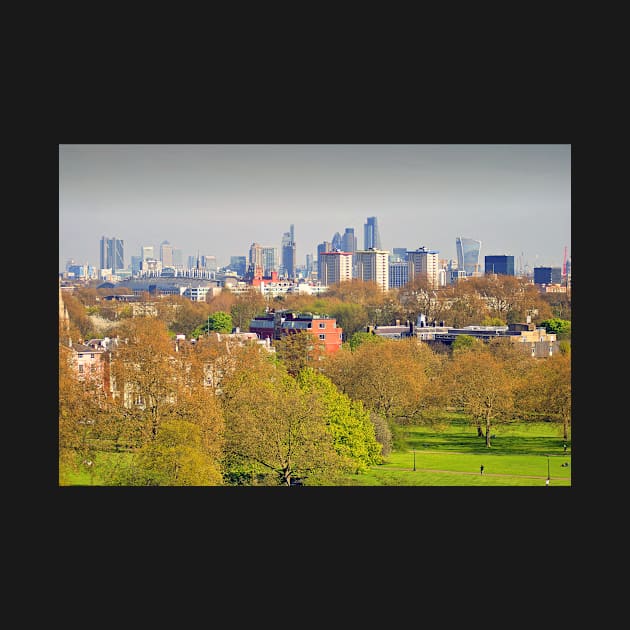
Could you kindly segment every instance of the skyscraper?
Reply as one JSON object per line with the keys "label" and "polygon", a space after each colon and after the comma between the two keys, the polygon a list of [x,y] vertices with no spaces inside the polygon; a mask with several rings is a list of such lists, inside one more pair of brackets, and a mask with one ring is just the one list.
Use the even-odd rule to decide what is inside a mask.
{"label": "skyscraper", "polygon": [[294,234],[294,225],[290,224],[290,231],[283,234],[282,243],[282,273],[285,278],[291,279],[295,277],[296,269],[296,248]]}
{"label": "skyscraper", "polygon": [[472,276],[474,272],[481,272],[480,257],[481,241],[463,237],[456,237],[456,250],[457,254],[458,268],[465,271],[467,276]]}
{"label": "skyscraper", "polygon": [[173,246],[166,240],[160,244],[160,259],[162,263],[162,267],[169,267],[173,266],[174,262],[173,257]]}
{"label": "skyscraper", "polygon": [[333,236],[331,242],[333,251],[338,250],[342,250],[342,238],[340,233],[336,232]]}
{"label": "skyscraper", "polygon": [[378,224],[377,217],[368,217],[365,225],[364,226],[364,250],[374,249],[381,250],[381,242]]}
{"label": "skyscraper", "polygon": [[346,228],[343,236],[342,237],[342,243],[341,250],[352,253],[357,250],[357,239],[354,232],[354,228],[350,228]]}
{"label": "skyscraper", "polygon": [[124,270],[124,241],[116,238],[117,237],[110,238],[103,236],[100,243],[100,269],[111,269],[114,274],[118,270]]}

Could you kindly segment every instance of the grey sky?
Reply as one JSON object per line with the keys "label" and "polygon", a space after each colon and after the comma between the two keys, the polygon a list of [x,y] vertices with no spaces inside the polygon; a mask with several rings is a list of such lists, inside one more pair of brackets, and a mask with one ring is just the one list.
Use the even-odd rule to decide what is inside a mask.
{"label": "grey sky", "polygon": [[247,255],[252,242],[280,248],[282,235],[294,223],[298,264],[304,264],[308,252],[316,256],[317,244],[352,226],[361,249],[363,245],[363,227],[368,216],[377,216],[383,247],[391,251],[394,247],[417,248],[421,246],[440,251],[440,258],[456,258],[455,237],[461,236],[482,240],[481,256],[510,253],[530,266],[561,266],[565,244],[571,256],[571,145],[333,145],[233,145],[59,145],[59,271],[69,258],[98,267],[101,236],[123,239],[126,266],[143,245],[158,245],[165,240],[183,250],[184,258],[198,253],[217,256],[219,266],[228,265],[231,256]]}

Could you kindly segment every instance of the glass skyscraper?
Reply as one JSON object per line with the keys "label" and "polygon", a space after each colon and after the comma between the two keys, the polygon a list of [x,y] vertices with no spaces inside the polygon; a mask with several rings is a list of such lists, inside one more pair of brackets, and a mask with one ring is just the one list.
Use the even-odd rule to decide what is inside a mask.
{"label": "glass skyscraper", "polygon": [[114,273],[118,270],[124,270],[124,241],[114,237],[110,238],[103,236],[100,243],[100,269],[109,269],[111,268]]}
{"label": "glass skyscraper", "polygon": [[458,270],[464,270],[467,276],[471,276],[475,272],[481,271],[480,260],[481,241],[463,237],[456,237],[456,247],[458,266]]}
{"label": "glass skyscraper", "polygon": [[364,250],[368,250],[372,248],[379,250],[381,250],[381,242],[378,224],[377,217],[368,217],[365,225],[364,226]]}

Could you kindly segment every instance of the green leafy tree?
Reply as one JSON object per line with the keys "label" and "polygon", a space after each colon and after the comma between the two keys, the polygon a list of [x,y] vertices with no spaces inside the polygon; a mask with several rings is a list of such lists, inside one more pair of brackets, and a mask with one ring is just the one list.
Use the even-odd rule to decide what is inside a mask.
{"label": "green leafy tree", "polygon": [[268,473],[264,478],[269,484],[290,486],[293,478],[305,479],[309,484],[330,483],[346,470],[345,461],[335,450],[332,436],[328,429],[324,409],[315,392],[304,392],[281,365],[276,365],[266,357],[251,355],[248,365],[241,365],[223,379],[221,399],[226,425],[226,447],[225,474],[251,469],[253,475]]}
{"label": "green leafy tree", "polygon": [[544,327],[548,333],[556,333],[558,340],[570,338],[571,334],[571,321],[558,318],[550,318],[540,322],[540,326]]}
{"label": "green leafy tree", "polygon": [[361,344],[366,343],[378,343],[383,342],[383,338],[368,332],[358,331],[353,334],[349,339],[348,343],[351,350],[356,350]]}
{"label": "green leafy tree", "polygon": [[311,368],[307,368],[300,372],[296,380],[304,391],[316,393],[323,406],[328,428],[332,435],[335,450],[348,461],[348,465],[357,473],[366,471],[370,465],[382,463],[381,446],[375,436],[375,428],[371,421],[369,412],[364,410],[362,402],[353,401],[346,395],[338,391],[335,385],[324,375],[316,372]]}
{"label": "green leafy tree", "polygon": [[451,349],[453,353],[469,350],[479,346],[483,342],[477,339],[471,335],[462,334],[458,335],[451,345]]}

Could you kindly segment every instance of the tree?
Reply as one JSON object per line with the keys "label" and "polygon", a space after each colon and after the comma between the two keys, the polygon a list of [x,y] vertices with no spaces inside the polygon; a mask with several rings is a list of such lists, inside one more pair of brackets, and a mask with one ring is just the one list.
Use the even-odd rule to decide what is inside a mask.
{"label": "tree", "polygon": [[335,385],[325,376],[316,372],[311,368],[305,368],[298,375],[296,381],[305,392],[316,393],[322,404],[328,428],[333,437],[333,445],[338,454],[347,460],[350,467],[357,473],[366,471],[370,465],[382,463],[381,446],[377,441],[375,435],[375,428],[371,421],[369,412],[365,411],[361,402],[352,400],[346,395],[338,391]]}
{"label": "tree", "polygon": [[221,469],[204,448],[200,427],[192,423],[181,420],[167,420],[162,425],[156,439],[146,444],[137,454],[113,467],[105,470],[103,475],[107,485],[178,486],[209,486],[222,485]]}
{"label": "tree", "polygon": [[246,293],[237,295],[235,301],[230,311],[232,317],[233,325],[237,327],[242,331],[249,331],[250,321],[257,315],[264,311],[266,304],[265,299],[259,290],[254,287],[250,287]]}
{"label": "tree", "polygon": [[359,331],[353,334],[349,339],[348,343],[351,350],[356,350],[361,344],[366,343],[379,343],[384,341],[383,338],[370,332],[371,333]]}
{"label": "tree", "polygon": [[311,333],[307,331],[299,331],[295,333],[290,333],[286,335],[281,339],[274,342],[277,358],[282,361],[291,376],[296,376],[301,370],[310,365],[317,364],[320,358],[324,356],[324,351],[317,338]]}
{"label": "tree", "polygon": [[413,339],[390,340],[385,338],[381,343],[363,343],[353,351],[342,349],[330,357],[322,366],[322,370],[341,390],[353,399],[362,401],[365,408],[391,421],[407,423],[421,420],[441,403],[442,392],[439,377],[443,358],[432,351],[430,347]]}
{"label": "tree", "polygon": [[552,333],[556,334],[558,340],[563,339],[563,340],[570,339],[571,335],[571,321],[558,318],[550,318],[540,322],[540,326],[544,327],[548,333]]}
{"label": "tree", "polygon": [[451,343],[451,349],[453,353],[470,350],[473,349],[483,343],[483,342],[471,335],[462,334],[456,336],[455,340]]}
{"label": "tree", "polygon": [[127,321],[123,331],[124,343],[120,344],[112,360],[112,372],[119,395],[117,400],[121,411],[135,409],[142,412],[144,420],[144,440],[156,439],[161,422],[168,417],[176,398],[178,375],[173,358],[174,348],[164,323],[154,318],[140,318]]}
{"label": "tree", "polygon": [[221,399],[226,425],[226,472],[251,469],[253,475],[267,471],[272,484],[289,486],[294,478],[305,479],[313,483],[329,482],[345,469],[343,460],[334,449],[333,438],[328,430],[323,406],[315,393],[303,391],[286,371],[261,355],[258,359],[253,355],[249,364],[240,366],[223,380]]}
{"label": "tree", "polygon": [[344,336],[347,339],[356,332],[365,331],[368,319],[366,307],[358,303],[348,302],[331,301],[329,312],[331,316],[335,318],[338,326],[342,328]]}
{"label": "tree", "polygon": [[217,311],[208,316],[208,321],[205,327],[209,330],[221,333],[231,333],[233,328],[232,318],[230,314],[222,311]]}
{"label": "tree", "polygon": [[499,422],[506,421],[513,408],[516,380],[506,367],[506,362],[496,355],[484,344],[468,351],[453,353],[445,381],[453,403],[468,413],[474,420],[481,435],[481,424],[485,424],[485,441],[487,448],[491,447],[491,430],[493,425]]}
{"label": "tree", "polygon": [[533,360],[532,367],[527,373],[520,391],[521,404],[534,413],[542,415],[562,425],[563,437],[565,441],[569,439],[572,409],[571,364],[571,358],[570,353],[561,353],[545,359]]}

